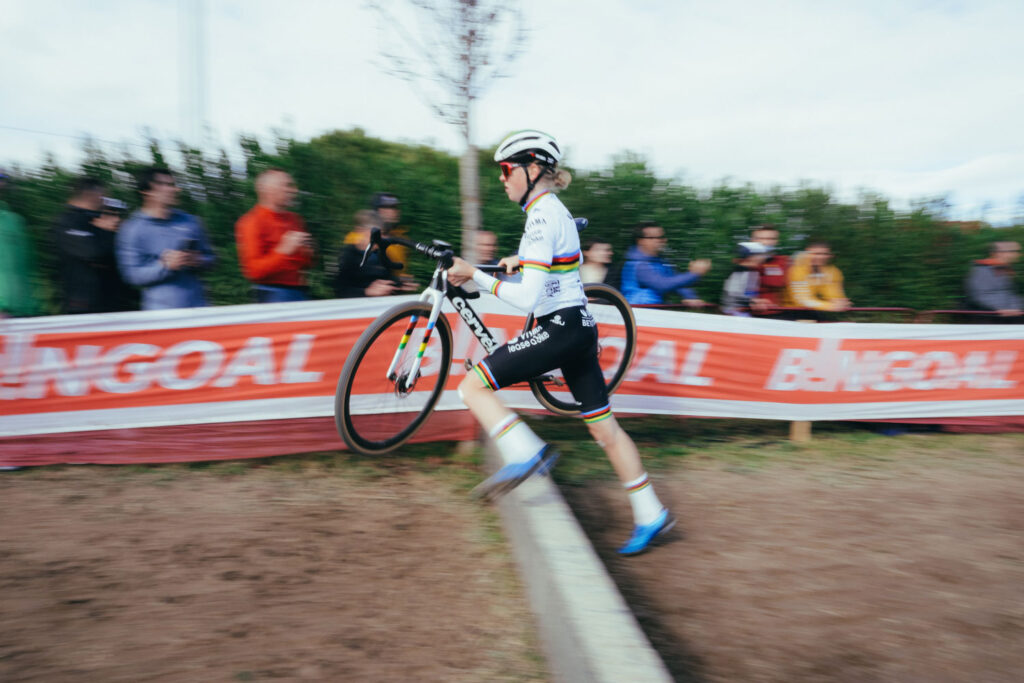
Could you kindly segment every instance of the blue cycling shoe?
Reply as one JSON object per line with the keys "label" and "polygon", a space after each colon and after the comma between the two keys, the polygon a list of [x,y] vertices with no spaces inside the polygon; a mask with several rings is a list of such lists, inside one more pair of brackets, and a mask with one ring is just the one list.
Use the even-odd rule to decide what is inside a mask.
{"label": "blue cycling shoe", "polygon": [[560,457],[559,453],[548,445],[546,445],[539,455],[541,459],[541,463],[536,472],[537,475],[545,475],[554,467]]}
{"label": "blue cycling shoe", "polygon": [[676,520],[665,507],[653,523],[642,525],[635,525],[631,538],[618,551],[621,555],[630,556],[639,554],[647,550],[655,540],[661,537],[675,526]]}
{"label": "blue cycling shoe", "polygon": [[535,474],[542,475],[550,471],[558,459],[559,453],[547,445],[540,452],[527,461],[507,464],[501,468],[493,475],[474,488],[471,495],[477,498],[494,499],[515,488],[531,476]]}

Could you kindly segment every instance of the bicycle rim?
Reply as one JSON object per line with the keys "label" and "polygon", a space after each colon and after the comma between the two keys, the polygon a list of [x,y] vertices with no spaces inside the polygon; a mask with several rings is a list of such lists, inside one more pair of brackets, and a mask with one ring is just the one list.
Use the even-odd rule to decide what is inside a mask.
{"label": "bicycle rim", "polygon": [[[390,309],[377,319],[360,337],[353,348],[340,374],[335,399],[335,421],[340,436],[352,450],[367,455],[383,454],[400,446],[415,434],[432,412],[441,396],[449,373],[452,349],[452,333],[447,320],[442,313],[429,336],[418,375],[410,391],[405,384],[426,336],[431,307],[426,303],[410,302]],[[409,337],[399,354],[395,375],[389,379],[387,371],[407,332]]]}
{"label": "bicycle rim", "polygon": [[[619,388],[634,357],[636,350],[636,323],[631,307],[619,291],[609,285],[590,283],[583,286],[588,299],[588,309],[598,324],[598,357],[610,395]],[[539,402],[547,409],[557,414],[571,416],[579,415],[580,409],[567,386],[557,384],[562,380],[560,370],[548,374],[552,379],[538,379],[530,381],[531,390]],[[533,328],[534,322],[532,314],[526,321],[526,329]]]}

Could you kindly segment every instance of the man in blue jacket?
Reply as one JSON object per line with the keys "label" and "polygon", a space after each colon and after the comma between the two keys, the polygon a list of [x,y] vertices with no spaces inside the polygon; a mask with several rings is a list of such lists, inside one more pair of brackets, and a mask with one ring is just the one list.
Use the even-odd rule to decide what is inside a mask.
{"label": "man in blue jacket", "polygon": [[118,265],[124,280],[142,289],[142,310],[167,309],[206,306],[206,301],[199,273],[212,267],[216,259],[202,225],[197,218],[175,208],[179,191],[172,173],[165,168],[151,167],[142,172],[137,183],[142,200],[142,208],[131,216],[119,230],[116,243]]}
{"label": "man in blue jacket", "polygon": [[680,273],[669,263],[659,256],[668,242],[663,228],[652,220],[638,225],[635,231],[635,245],[629,248],[621,273],[621,291],[630,304],[662,304],[667,293],[678,292],[686,305],[698,305],[703,303],[691,287],[711,268],[711,261],[707,259],[697,259],[690,262],[686,273]]}

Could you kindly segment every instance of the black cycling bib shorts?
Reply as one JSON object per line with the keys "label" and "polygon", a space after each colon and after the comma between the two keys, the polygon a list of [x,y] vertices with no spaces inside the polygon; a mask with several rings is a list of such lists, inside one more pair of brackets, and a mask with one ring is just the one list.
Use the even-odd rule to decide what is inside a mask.
{"label": "black cycling bib shorts", "polygon": [[581,416],[587,424],[599,421],[611,416],[607,387],[598,359],[598,334],[596,321],[585,307],[578,306],[560,309],[537,318],[535,327],[508,341],[477,364],[473,369],[488,388],[495,390],[531,379],[559,368],[574,398],[581,405]]}

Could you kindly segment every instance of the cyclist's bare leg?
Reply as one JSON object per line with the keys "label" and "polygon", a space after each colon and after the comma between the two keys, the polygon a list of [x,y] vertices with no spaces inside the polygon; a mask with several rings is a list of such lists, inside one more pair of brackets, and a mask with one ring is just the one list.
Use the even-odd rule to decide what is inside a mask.
{"label": "cyclist's bare leg", "polygon": [[675,522],[657,496],[642,465],[637,448],[631,438],[618,424],[613,415],[601,421],[587,424],[592,437],[602,446],[628,495],[635,522],[634,537],[619,551],[625,554],[633,554],[644,551],[652,540],[672,527]]}
{"label": "cyclist's bare leg", "polygon": [[469,372],[462,381],[458,388],[461,397],[474,417],[486,432],[490,433],[494,427],[514,414],[511,410],[506,407],[489,387],[473,372]]}
{"label": "cyclist's bare leg", "polygon": [[558,457],[557,452],[549,448],[515,413],[511,411],[494,395],[494,391],[475,372],[468,374],[459,387],[461,398],[490,437],[500,454],[504,464],[497,472],[474,489],[474,496],[493,498],[515,487],[524,480],[535,473],[543,473],[549,470]]}
{"label": "cyclist's bare leg", "polygon": [[602,447],[620,480],[624,484],[635,480],[644,474],[643,468],[638,451],[632,439],[620,426],[613,415],[606,419],[586,425],[593,439]]}

